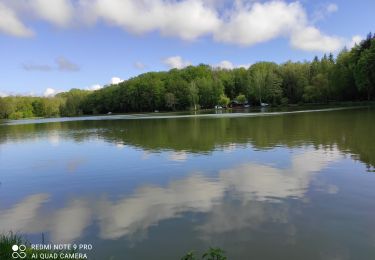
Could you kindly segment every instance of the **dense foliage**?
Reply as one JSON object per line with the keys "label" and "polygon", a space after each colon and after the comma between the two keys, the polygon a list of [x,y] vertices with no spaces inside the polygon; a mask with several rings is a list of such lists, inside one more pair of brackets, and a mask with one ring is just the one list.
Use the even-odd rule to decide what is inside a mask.
{"label": "dense foliage", "polygon": [[57,97],[49,98],[35,97],[9,96],[11,97],[0,98],[0,118],[15,119],[35,117],[55,117],[61,115],[61,108],[64,106],[65,100],[61,98]]}
{"label": "dense foliage", "polygon": [[366,39],[349,51],[345,49],[340,52],[336,58],[332,55],[325,55],[320,59],[316,56],[312,62],[287,62],[281,65],[270,62],[260,62],[253,64],[249,69],[239,68],[230,70],[214,68],[207,65],[190,66],[183,69],[173,69],[167,72],[149,72],[130,79],[119,84],[107,86],[102,89],[93,92],[74,89],[51,98],[31,97],[10,97],[0,98],[0,118],[7,118],[12,119],[32,117],[71,116],[85,114],[136,112],[181,110],[205,108],[212,108],[216,105],[227,106],[231,100],[236,100],[240,105],[248,102],[253,105],[257,105],[262,102],[279,105],[302,103],[327,103],[331,101],[344,101],[373,100],[375,87],[375,36],[370,33]]}

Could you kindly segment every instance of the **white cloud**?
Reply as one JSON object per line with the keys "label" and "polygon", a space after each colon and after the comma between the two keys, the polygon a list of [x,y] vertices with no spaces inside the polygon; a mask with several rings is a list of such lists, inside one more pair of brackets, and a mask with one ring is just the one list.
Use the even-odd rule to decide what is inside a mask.
{"label": "white cloud", "polygon": [[222,61],[214,67],[216,67],[224,69],[233,69],[235,67],[233,63],[229,61],[225,60]]}
{"label": "white cloud", "polygon": [[[97,0],[92,2],[91,15],[91,20],[101,19],[110,24],[119,26],[127,30],[138,34],[153,31],[160,31],[161,34],[171,36],[177,36],[183,39],[192,40],[200,36],[211,32],[219,27],[220,21],[214,11],[208,8],[199,0],[171,1],[165,1],[161,0],[149,1],[127,0],[128,1],[116,0]],[[88,1],[82,1],[87,5]]]}
{"label": "white cloud", "polygon": [[62,27],[66,26],[70,23],[73,16],[74,12],[73,6],[70,0],[34,0],[30,1],[31,9],[34,10],[36,16],[41,19],[45,20]]}
{"label": "white cloud", "polygon": [[61,92],[62,92],[62,91],[54,89],[55,88],[48,88],[44,91],[43,96],[46,97],[52,97]]}
{"label": "white cloud", "polygon": [[[85,90],[94,91],[102,89],[105,86],[103,85],[98,84],[94,84],[90,86],[85,88]],[[110,84],[118,84],[124,81],[124,80],[118,77],[112,77],[109,83]]]}
{"label": "white cloud", "polygon": [[264,3],[255,3],[249,7],[236,10],[230,14],[229,21],[222,26],[221,30],[214,34],[215,40],[247,46],[271,40],[281,36],[289,37],[292,45],[295,48],[310,51],[335,51],[339,49],[343,46],[343,42],[340,38],[325,35],[319,31],[316,27],[308,26],[307,14],[302,6],[299,2],[287,3],[280,1],[273,1]]}
{"label": "white cloud", "polygon": [[181,56],[173,56],[171,57],[165,58],[163,62],[164,62],[169,68],[174,69],[172,68],[181,69],[190,65],[191,65],[191,62],[188,61],[183,59]]}
{"label": "white cloud", "polygon": [[292,34],[291,39],[291,44],[294,48],[309,51],[315,51],[334,52],[338,50],[343,47],[344,40],[340,38],[327,36],[322,34],[317,28],[310,26],[311,27],[306,27],[298,29]]}
{"label": "white cloud", "polygon": [[251,63],[246,63],[248,64],[243,64],[237,65],[237,68],[243,68],[247,69],[253,64]]}
{"label": "white cloud", "polygon": [[[165,36],[178,37],[185,40],[194,40],[200,37],[207,35],[220,42],[245,46],[249,46],[271,40],[280,37],[284,37],[290,40],[293,47],[308,51],[331,51],[340,49],[344,42],[338,37],[326,35],[313,25],[314,21],[338,10],[338,6],[332,3],[322,6],[309,21],[306,11],[299,1],[291,2],[279,0],[261,1],[235,1],[231,3],[221,0],[97,0],[80,0],[76,2],[69,0],[38,0],[27,2],[23,0],[5,0],[6,6],[1,4],[0,11],[6,19],[12,21],[13,26],[6,26],[11,23],[0,21],[0,30],[16,36],[28,36],[32,32],[24,26],[17,18],[16,14],[31,12],[31,17],[49,22],[61,27],[65,27],[71,24],[83,23],[88,22],[92,24],[102,21],[110,25],[120,27],[129,32],[140,34],[156,31]],[[136,66],[142,68],[141,63]],[[23,5],[27,7],[19,8]]]}
{"label": "white cloud", "polygon": [[92,91],[98,90],[102,88],[103,88],[103,86],[99,84],[95,84],[85,89]]}
{"label": "white cloud", "polygon": [[349,48],[353,48],[354,46],[359,44],[359,42],[360,44],[363,39],[364,41],[364,38],[363,37],[359,35],[356,35],[352,37],[351,41],[347,43],[347,47]]}
{"label": "white cloud", "polygon": [[0,3],[0,32],[19,37],[28,37],[33,35],[33,32],[22,23],[18,18],[15,12],[11,9],[4,5],[4,4]]}
{"label": "white cloud", "polygon": [[0,92],[0,97],[6,97],[10,95],[4,92]]}
{"label": "white cloud", "polygon": [[220,31],[216,32],[214,36],[216,40],[231,43],[243,45],[251,45],[270,40],[279,36],[286,35],[298,24],[305,23],[306,15],[302,7],[299,3],[292,3],[288,4],[281,1],[271,1],[273,2],[260,3],[256,3],[247,8],[242,8],[234,11],[230,14],[229,21],[223,25]]}
{"label": "white cloud", "polygon": [[226,60],[224,60],[219,63],[213,66],[215,67],[223,69],[231,69],[240,68],[244,68],[246,69],[250,67],[251,65],[250,63],[246,64],[236,65],[232,63],[233,62]]}
{"label": "white cloud", "polygon": [[112,77],[111,80],[111,84],[118,84],[124,81],[124,80],[118,77]]}

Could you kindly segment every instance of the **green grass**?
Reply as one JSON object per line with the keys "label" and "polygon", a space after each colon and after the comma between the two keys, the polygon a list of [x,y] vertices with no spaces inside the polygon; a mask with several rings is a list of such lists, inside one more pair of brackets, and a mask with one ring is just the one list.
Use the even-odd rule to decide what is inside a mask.
{"label": "green grass", "polygon": [[225,251],[220,248],[214,248],[210,247],[202,256],[203,257],[199,258],[196,256],[194,251],[191,251],[181,258],[181,260],[200,260],[198,259],[207,260],[227,260],[227,258],[225,255]]}
{"label": "green grass", "polygon": [[7,259],[12,259],[12,257],[11,255],[13,251],[12,252],[12,247],[13,245],[17,245],[24,244],[25,242],[22,238],[22,237],[18,235],[11,232],[7,233],[9,234],[1,234],[0,237],[0,259],[9,260]]}

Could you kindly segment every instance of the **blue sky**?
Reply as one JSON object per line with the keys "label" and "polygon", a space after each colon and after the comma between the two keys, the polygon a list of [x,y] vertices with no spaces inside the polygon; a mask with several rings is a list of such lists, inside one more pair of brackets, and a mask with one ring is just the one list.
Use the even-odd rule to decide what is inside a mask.
{"label": "blue sky", "polygon": [[261,60],[274,61],[279,63],[289,60],[297,61],[310,60],[316,55],[321,55],[326,52],[335,52],[358,41],[371,31],[375,31],[375,20],[373,16],[375,9],[375,0],[346,1],[342,0],[323,1],[317,0],[288,1],[202,0],[0,0],[0,96],[16,94],[49,95],[73,88],[96,89],[112,82],[116,83],[124,79],[149,71],[167,70],[173,67],[181,68],[187,65],[203,63],[228,68],[248,65]]}

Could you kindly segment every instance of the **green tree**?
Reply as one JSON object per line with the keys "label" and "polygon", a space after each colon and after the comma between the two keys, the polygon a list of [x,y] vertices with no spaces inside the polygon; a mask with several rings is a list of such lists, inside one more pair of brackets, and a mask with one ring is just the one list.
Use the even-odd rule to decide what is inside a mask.
{"label": "green tree", "polygon": [[296,63],[288,62],[280,66],[280,73],[282,80],[282,88],[284,97],[286,97],[289,103],[297,103],[302,100],[303,92],[304,94],[304,89],[309,83],[309,77],[310,67],[308,63]]}
{"label": "green tree", "polygon": [[223,89],[226,96],[228,96],[230,99],[234,99],[238,93],[236,93],[235,84],[235,74],[232,70],[224,69],[216,69],[216,74],[218,78],[223,85]]}
{"label": "green tree", "polygon": [[197,106],[199,103],[199,96],[198,89],[195,82],[193,81],[192,81],[189,86],[189,93],[190,103],[191,107],[195,110],[197,110]]}
{"label": "green tree", "polygon": [[243,105],[244,104],[247,102],[247,99],[245,95],[241,94],[239,94],[236,98],[236,100],[238,103]]}
{"label": "green tree", "polygon": [[329,84],[331,85],[333,98],[334,96],[336,100],[354,100],[358,98],[358,90],[355,82],[353,69],[352,58],[352,53],[344,49],[338,55],[336,61],[336,65],[334,66],[330,75]]}
{"label": "green tree", "polygon": [[274,63],[266,62],[260,62],[255,64],[250,67],[251,90],[250,91],[251,95],[254,96],[256,100],[260,103],[264,102],[279,103],[282,96],[282,91],[281,87],[282,83],[282,78],[279,76],[278,65]]}
{"label": "green tree", "polygon": [[60,106],[61,114],[65,116],[72,116],[79,115],[83,114],[84,109],[83,104],[85,103],[87,96],[91,93],[88,91],[77,89],[72,89],[68,92],[66,92],[58,94],[57,97],[59,97],[65,99],[65,103],[61,104]]}
{"label": "green tree", "polygon": [[5,119],[10,117],[10,115],[16,111],[16,107],[15,102],[14,102],[12,97],[7,97],[3,98],[0,98],[0,118],[5,118]]}
{"label": "green tree", "polygon": [[373,92],[375,88],[375,39],[373,39],[368,49],[363,50],[357,63],[354,69],[354,77],[359,91],[365,93],[367,100],[370,100]]}
{"label": "green tree", "polygon": [[230,102],[230,99],[224,94],[222,94],[219,99],[218,104],[223,107],[227,107]]}
{"label": "green tree", "polygon": [[176,106],[177,101],[174,94],[172,93],[166,93],[165,95],[165,99],[166,105],[167,107],[174,110],[175,108],[175,104]]}
{"label": "green tree", "polygon": [[319,73],[312,80],[311,85],[305,87],[305,92],[303,96],[305,102],[327,102],[328,96],[328,87],[329,83],[328,79],[325,74]]}

